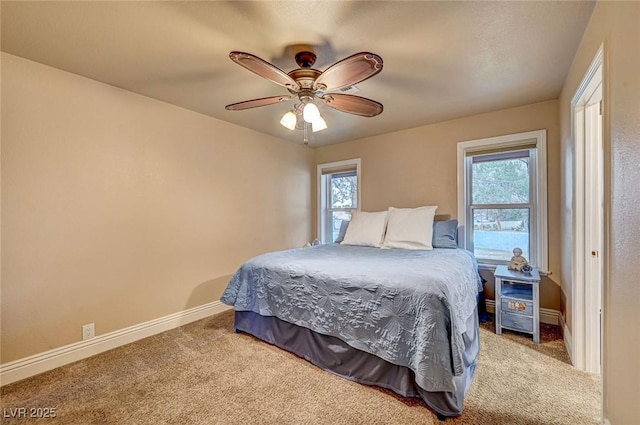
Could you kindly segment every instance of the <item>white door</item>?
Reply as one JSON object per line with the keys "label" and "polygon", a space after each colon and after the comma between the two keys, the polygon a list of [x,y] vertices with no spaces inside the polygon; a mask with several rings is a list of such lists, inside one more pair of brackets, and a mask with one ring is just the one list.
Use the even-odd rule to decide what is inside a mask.
{"label": "white door", "polygon": [[572,101],[574,124],[574,209],[573,213],[574,229],[572,308],[572,347],[571,359],[576,368],[596,373],[600,373],[602,346],[602,328],[601,323],[602,311],[603,273],[604,215],[603,122],[602,118],[603,80],[603,50],[601,47]]}
{"label": "white door", "polygon": [[585,260],[585,322],[586,340],[585,361],[586,371],[600,373],[601,357],[601,328],[603,264],[602,259],[603,237],[603,156],[602,133],[602,85],[600,84],[585,105],[585,148],[584,152],[585,200],[585,248],[584,252]]}

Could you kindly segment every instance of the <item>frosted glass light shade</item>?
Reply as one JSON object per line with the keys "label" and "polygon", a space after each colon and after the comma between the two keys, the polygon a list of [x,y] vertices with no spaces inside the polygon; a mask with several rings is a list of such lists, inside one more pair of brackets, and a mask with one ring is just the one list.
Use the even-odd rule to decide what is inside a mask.
{"label": "frosted glass light shade", "polygon": [[280,119],[280,124],[290,130],[294,130],[296,128],[297,118],[295,113],[291,111],[290,111],[283,115],[283,116],[281,120]]}
{"label": "frosted glass light shade", "polygon": [[303,112],[303,118],[306,122],[311,123],[313,123],[316,119],[320,117],[320,113],[318,108],[315,104],[311,103],[307,103],[304,107]]}
{"label": "frosted glass light shade", "polygon": [[312,123],[312,131],[315,132],[323,130],[327,128],[327,126],[326,122],[322,117],[318,116]]}

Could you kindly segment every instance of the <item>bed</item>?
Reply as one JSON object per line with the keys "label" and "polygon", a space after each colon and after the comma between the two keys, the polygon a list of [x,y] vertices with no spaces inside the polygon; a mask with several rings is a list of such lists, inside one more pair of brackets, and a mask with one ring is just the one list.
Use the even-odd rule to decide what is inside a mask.
{"label": "bed", "polygon": [[458,248],[425,250],[391,249],[333,244],[263,254],[250,260],[236,272],[222,296],[221,301],[235,308],[235,327],[238,332],[244,332],[296,354],[324,369],[351,380],[388,389],[405,397],[419,397],[442,418],[460,415],[475,371],[479,349],[477,300],[482,284],[478,274],[476,260],[470,252]]}

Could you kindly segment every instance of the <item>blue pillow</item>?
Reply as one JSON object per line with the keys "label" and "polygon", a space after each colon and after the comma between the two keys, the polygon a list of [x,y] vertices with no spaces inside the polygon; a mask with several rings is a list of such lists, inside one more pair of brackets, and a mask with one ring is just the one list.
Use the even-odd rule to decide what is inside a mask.
{"label": "blue pillow", "polygon": [[433,226],[433,233],[432,244],[434,248],[458,248],[456,239],[458,223],[457,219],[450,219],[452,220],[440,221],[434,221]]}
{"label": "blue pillow", "polygon": [[344,239],[346,232],[350,222],[349,220],[342,220],[338,236],[334,242],[337,243],[341,243]]}

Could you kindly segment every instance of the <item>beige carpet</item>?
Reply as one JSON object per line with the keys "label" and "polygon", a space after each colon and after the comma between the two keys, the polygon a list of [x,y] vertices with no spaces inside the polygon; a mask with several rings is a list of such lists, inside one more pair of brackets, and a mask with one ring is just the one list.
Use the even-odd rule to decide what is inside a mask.
{"label": "beige carpet", "polygon": [[[57,418],[35,420],[40,424],[269,424],[441,424],[433,413],[416,400],[405,399],[387,391],[361,385],[330,374],[293,355],[243,334],[234,334],[232,311],[220,314],[1,388],[3,423],[26,424],[32,420],[6,418],[9,408],[56,407]],[[574,370],[568,363],[559,333],[545,326],[541,346],[534,346],[526,336],[511,333],[497,337],[490,322],[481,327],[482,348],[476,375],[462,417],[447,419],[446,424],[520,425],[549,424],[586,425],[599,422],[599,381],[597,377]]]}

